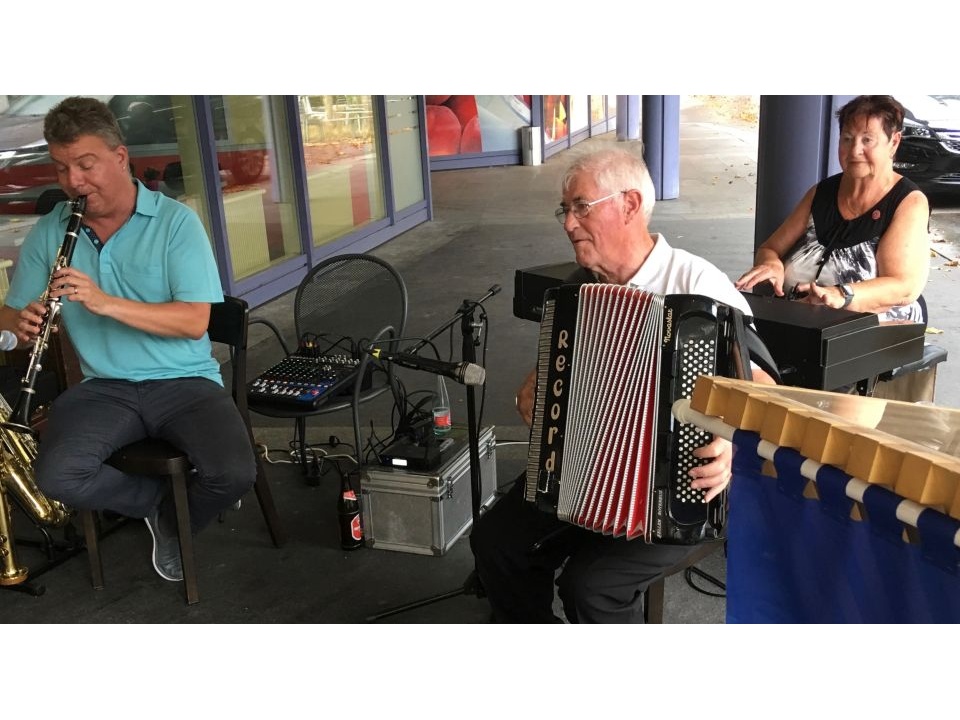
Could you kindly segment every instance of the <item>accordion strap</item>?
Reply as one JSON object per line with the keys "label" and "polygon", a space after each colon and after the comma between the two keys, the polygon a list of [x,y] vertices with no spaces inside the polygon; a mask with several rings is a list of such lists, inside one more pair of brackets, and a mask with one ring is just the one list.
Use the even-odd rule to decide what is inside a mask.
{"label": "accordion strap", "polygon": [[743,325],[744,331],[743,335],[750,359],[770,375],[778,384],[782,384],[782,379],[775,361],[766,345],[753,326],[745,323]]}

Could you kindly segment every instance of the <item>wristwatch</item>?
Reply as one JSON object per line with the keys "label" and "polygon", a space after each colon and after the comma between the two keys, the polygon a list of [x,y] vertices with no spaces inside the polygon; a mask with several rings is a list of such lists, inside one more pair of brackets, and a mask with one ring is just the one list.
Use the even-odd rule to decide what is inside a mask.
{"label": "wristwatch", "polygon": [[843,303],[841,308],[847,308],[851,303],[854,297],[854,293],[850,284],[837,284],[836,287],[840,290],[843,295]]}

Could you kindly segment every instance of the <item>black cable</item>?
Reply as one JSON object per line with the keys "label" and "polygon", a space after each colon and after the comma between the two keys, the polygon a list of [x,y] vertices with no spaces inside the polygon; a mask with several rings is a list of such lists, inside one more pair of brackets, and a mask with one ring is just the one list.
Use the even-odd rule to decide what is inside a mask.
{"label": "black cable", "polygon": [[[299,337],[297,355],[315,358],[329,356],[333,351],[338,349],[352,358],[358,357],[358,351],[359,343],[349,336],[340,336],[335,340],[330,338],[327,333],[319,333],[305,332]],[[321,349],[321,342],[327,346]]]}
{"label": "black cable", "polygon": [[[684,570],[684,578],[687,584],[699,593],[712,597],[726,598],[726,587],[723,582],[711,575],[695,567],[689,567]],[[699,586],[691,579],[694,574],[725,591],[721,593],[712,592]]]}
{"label": "black cable", "polygon": [[380,451],[388,447],[392,434],[386,441],[380,440],[376,433],[372,419],[370,422],[370,434],[368,437],[367,444],[364,450],[364,463],[368,464],[372,452],[376,458],[377,462],[380,462]]}
{"label": "black cable", "polygon": [[[380,452],[396,439],[399,431],[404,423],[411,425],[416,422],[416,418],[410,419],[415,411],[419,410],[420,406],[426,399],[410,410],[410,398],[417,393],[426,393],[430,391],[417,391],[408,395],[405,385],[395,376],[391,388],[394,404],[391,410],[391,434],[382,440],[376,433],[372,419],[370,423],[370,433],[363,449],[363,455],[364,461],[368,461],[372,452],[380,462]],[[424,414],[421,420],[428,416]]]}
{"label": "black cable", "polygon": [[[405,386],[394,373],[391,387],[394,403],[391,412],[391,434],[383,440],[377,436],[371,420],[370,432],[363,450],[364,461],[368,460],[371,453],[375,454],[379,462],[379,450],[385,449],[392,442],[397,439],[398,431],[404,428],[413,428],[431,418],[432,414],[423,409],[424,404],[435,394],[430,390],[418,390],[408,394]],[[439,349],[433,341],[425,338],[401,337],[372,342],[361,340],[357,347],[359,353],[368,352],[382,344],[391,344],[416,340],[419,347],[430,346],[437,360],[441,360]],[[489,331],[489,320],[481,303],[471,303],[466,306],[472,311],[480,309],[481,332],[484,336],[481,362],[485,364]],[[375,369],[390,375],[382,359],[372,357],[371,364]],[[452,358],[454,354],[453,346],[454,340],[453,325],[447,329],[449,350],[448,357]],[[484,384],[481,394],[479,419],[482,420],[487,388]],[[426,396],[413,405],[412,398],[420,393]],[[415,434],[410,440],[417,441]]]}
{"label": "black cable", "polygon": [[334,450],[338,450],[340,447],[349,448],[351,452],[355,449],[352,443],[343,442],[333,443],[327,442],[325,443],[310,443],[306,445],[308,450],[320,449],[326,446]]}

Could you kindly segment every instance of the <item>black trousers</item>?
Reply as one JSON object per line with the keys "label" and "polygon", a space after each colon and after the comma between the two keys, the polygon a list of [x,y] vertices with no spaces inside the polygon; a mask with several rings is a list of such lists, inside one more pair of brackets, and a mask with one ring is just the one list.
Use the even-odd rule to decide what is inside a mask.
{"label": "black trousers", "polygon": [[36,463],[36,481],[41,492],[76,509],[111,510],[133,518],[146,517],[166,495],[170,484],[160,478],[125,475],[104,462],[116,449],[149,435],[165,439],[184,450],[197,470],[197,478],[188,483],[188,498],[193,532],[199,531],[249,490],[256,479],[255,458],[246,427],[230,394],[221,386],[203,377],[138,382],[92,379],[70,387],[54,401]]}
{"label": "black trousers", "polygon": [[555,570],[564,567],[555,583],[567,620],[572,623],[643,623],[642,595],[646,588],[663,574],[664,570],[680,561],[694,550],[695,546],[646,544],[642,539],[613,538],[579,528],[538,509],[523,499],[523,475],[510,491],[479,519],[470,536],[479,576],[497,621],[507,623],[533,623],[562,622],[553,613]]}

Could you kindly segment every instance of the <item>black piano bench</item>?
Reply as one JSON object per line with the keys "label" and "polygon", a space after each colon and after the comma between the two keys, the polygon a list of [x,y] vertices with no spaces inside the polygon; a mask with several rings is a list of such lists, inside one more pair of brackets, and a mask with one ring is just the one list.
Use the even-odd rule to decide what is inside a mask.
{"label": "black piano bench", "polygon": [[878,376],[872,396],[879,398],[912,402],[934,402],[934,396],[937,364],[947,360],[947,349],[934,344],[925,343],[922,357],[915,361],[893,369]]}

